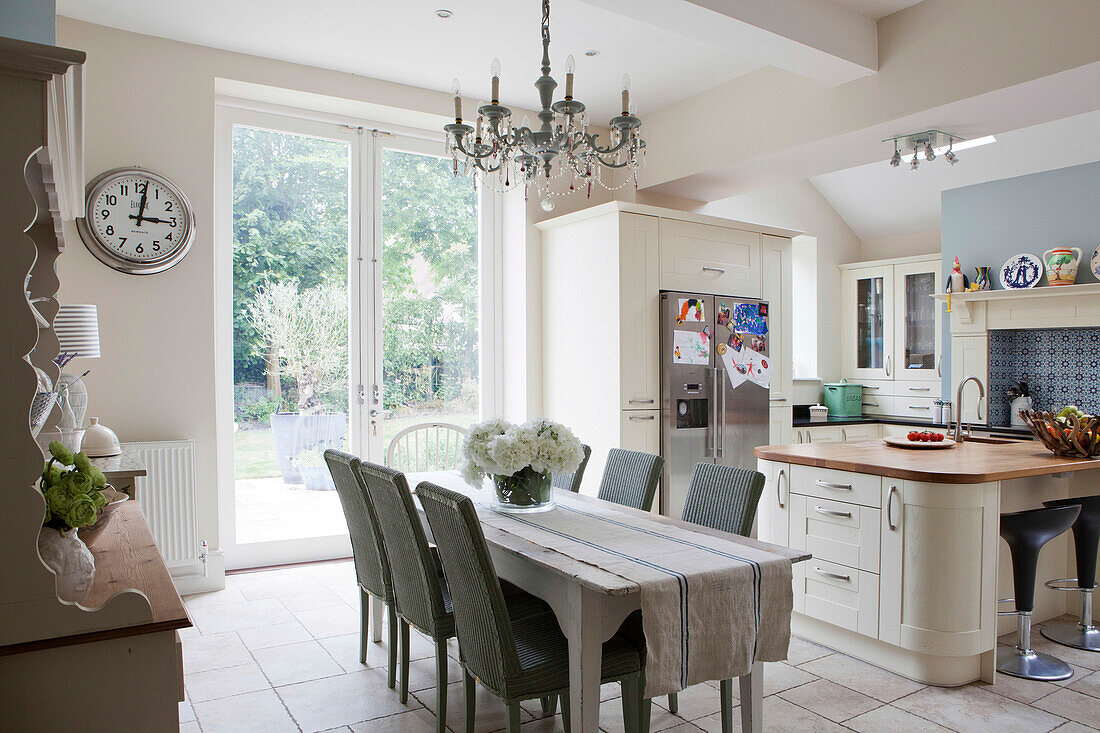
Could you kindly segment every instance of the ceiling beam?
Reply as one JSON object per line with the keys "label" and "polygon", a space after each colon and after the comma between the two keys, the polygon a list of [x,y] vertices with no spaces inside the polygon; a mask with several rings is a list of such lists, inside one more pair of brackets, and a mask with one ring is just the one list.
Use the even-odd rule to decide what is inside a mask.
{"label": "ceiling beam", "polygon": [[830,86],[837,86],[874,73],[878,68],[878,38],[876,21],[828,0],[646,0],[580,0],[586,3],[678,33],[688,38],[729,50],[768,65],[777,67]]}

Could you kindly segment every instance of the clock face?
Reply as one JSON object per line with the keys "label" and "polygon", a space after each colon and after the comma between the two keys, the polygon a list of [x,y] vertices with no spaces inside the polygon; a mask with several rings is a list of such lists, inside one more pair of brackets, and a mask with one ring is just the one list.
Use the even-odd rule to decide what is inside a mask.
{"label": "clock face", "polygon": [[161,176],[139,169],[123,169],[103,174],[90,186],[86,214],[81,231],[90,250],[103,262],[122,271],[137,274],[160,272],[177,263],[186,252],[190,244],[193,228],[192,212],[186,199],[176,186]]}

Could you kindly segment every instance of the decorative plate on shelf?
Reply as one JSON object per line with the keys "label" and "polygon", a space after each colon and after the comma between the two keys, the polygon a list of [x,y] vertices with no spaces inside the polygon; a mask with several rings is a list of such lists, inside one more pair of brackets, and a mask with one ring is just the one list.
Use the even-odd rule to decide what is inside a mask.
{"label": "decorative plate on shelf", "polygon": [[1041,279],[1043,274],[1043,263],[1037,256],[1027,253],[1020,253],[1009,258],[1002,267],[1000,271],[1000,281],[1003,288],[1008,289],[1023,289],[1035,287]]}
{"label": "decorative plate on shelf", "polygon": [[921,441],[914,441],[910,440],[905,436],[887,436],[882,439],[886,444],[894,447],[918,449],[942,449],[955,447],[956,443],[948,437],[939,442]]}
{"label": "decorative plate on shelf", "polygon": [[1100,280],[1100,247],[1097,247],[1092,256],[1091,261],[1091,270],[1096,277]]}

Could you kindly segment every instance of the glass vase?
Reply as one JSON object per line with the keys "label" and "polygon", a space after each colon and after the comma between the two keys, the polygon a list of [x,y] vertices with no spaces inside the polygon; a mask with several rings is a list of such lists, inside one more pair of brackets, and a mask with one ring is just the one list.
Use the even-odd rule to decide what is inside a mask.
{"label": "glass vase", "polygon": [[496,499],[491,506],[495,510],[503,512],[525,513],[546,511],[552,509],[554,505],[550,474],[536,472],[528,466],[513,475],[496,475],[492,476]]}

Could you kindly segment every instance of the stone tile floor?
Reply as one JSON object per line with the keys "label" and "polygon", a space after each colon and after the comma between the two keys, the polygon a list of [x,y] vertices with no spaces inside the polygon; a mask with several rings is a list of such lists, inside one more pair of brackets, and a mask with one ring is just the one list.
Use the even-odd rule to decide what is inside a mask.
{"label": "stone tile floor", "polygon": [[[181,733],[265,733],[331,731],[342,733],[408,733],[435,731],[434,650],[429,641],[413,633],[409,704],[403,706],[386,684],[386,644],[370,644],[367,666],[358,663],[358,593],[350,561],[278,569],[230,576],[225,590],[185,598],[196,627],[183,632],[186,701],[181,704]],[[765,665],[765,731],[808,733],[839,731],[1033,733],[1057,730],[1061,733],[1100,731],[1100,655],[1056,646],[1036,634],[1035,648],[1061,656],[1075,668],[1074,678],[1058,684],[1026,681],[1000,675],[995,686],[979,683],[951,689],[924,686],[802,639],[793,638],[788,661]],[[651,730],[679,733],[720,730],[718,688],[707,684],[681,692],[677,716],[667,711],[667,698],[655,700]],[[451,731],[462,731],[461,678],[456,645],[452,642],[447,717]],[[505,709],[494,696],[481,692],[478,699],[477,731],[502,730],[505,724]],[[605,686],[600,727],[609,733],[623,730],[618,686]],[[524,704],[523,731],[562,731],[560,715],[541,719],[537,702]]]}

